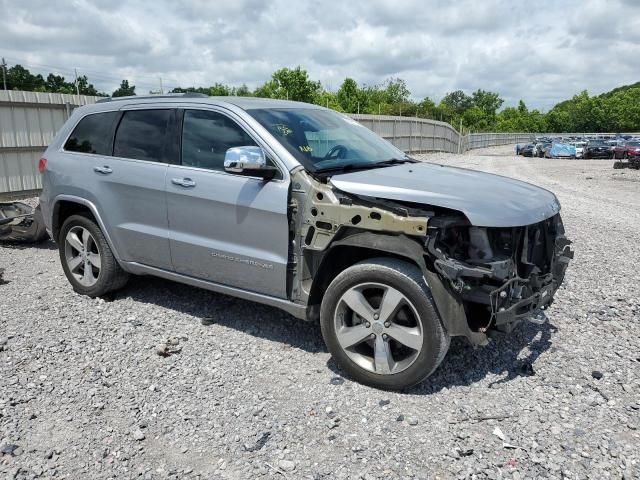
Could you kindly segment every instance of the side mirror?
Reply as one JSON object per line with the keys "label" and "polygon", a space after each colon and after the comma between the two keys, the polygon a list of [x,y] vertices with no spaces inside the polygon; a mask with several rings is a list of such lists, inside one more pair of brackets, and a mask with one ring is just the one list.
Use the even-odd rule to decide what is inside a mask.
{"label": "side mirror", "polygon": [[278,169],[267,164],[265,153],[259,146],[242,146],[230,148],[225,153],[224,166],[225,172],[248,176],[259,177],[268,180],[272,179],[278,171]]}

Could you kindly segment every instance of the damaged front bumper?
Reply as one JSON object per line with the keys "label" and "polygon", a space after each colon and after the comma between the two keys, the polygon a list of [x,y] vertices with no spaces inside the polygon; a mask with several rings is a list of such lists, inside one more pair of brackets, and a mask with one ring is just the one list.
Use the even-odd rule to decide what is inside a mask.
{"label": "damaged front bumper", "polygon": [[451,294],[457,298],[464,308],[459,310],[464,319],[445,319],[445,323],[450,323],[450,334],[467,336],[473,343],[484,343],[483,335],[490,329],[505,332],[511,331],[516,324],[523,320],[529,320],[535,323],[543,323],[546,318],[544,310],[550,306],[556,292],[563,280],[568,265],[574,254],[570,247],[571,241],[566,238],[558,216],[559,232],[550,233],[546,228],[533,236],[539,244],[547,242],[548,253],[543,260],[536,258],[537,266],[531,257],[529,230],[535,226],[523,227],[519,245],[513,255],[507,258],[499,258],[484,262],[461,261],[445,255],[437,243],[437,236],[430,236],[427,242],[427,250],[434,257],[433,268],[448,287]]}

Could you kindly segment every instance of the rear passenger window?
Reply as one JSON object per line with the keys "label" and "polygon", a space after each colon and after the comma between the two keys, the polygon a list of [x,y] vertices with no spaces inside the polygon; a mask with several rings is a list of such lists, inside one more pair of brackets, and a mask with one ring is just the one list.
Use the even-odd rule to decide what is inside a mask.
{"label": "rear passenger window", "polygon": [[106,112],[88,115],[79,122],[66,142],[64,146],[64,150],[102,155],[111,155],[112,141],[112,132],[111,127],[119,112]]}
{"label": "rear passenger window", "polygon": [[116,133],[114,145],[114,156],[142,160],[164,162],[164,148],[171,110],[167,109],[157,109],[155,110],[137,110],[125,111]]}
{"label": "rear passenger window", "polygon": [[208,169],[224,171],[224,159],[226,151],[230,148],[241,146],[253,146],[257,145],[249,135],[237,124],[229,118],[217,112],[197,110],[187,110],[184,114],[182,142],[182,165]]}

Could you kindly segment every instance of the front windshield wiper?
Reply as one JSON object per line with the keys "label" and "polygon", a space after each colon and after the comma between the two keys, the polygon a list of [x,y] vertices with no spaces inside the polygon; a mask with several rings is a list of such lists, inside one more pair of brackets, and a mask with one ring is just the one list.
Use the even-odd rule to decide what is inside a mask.
{"label": "front windshield wiper", "polygon": [[342,172],[351,171],[357,169],[363,169],[378,168],[378,165],[375,163],[348,163],[341,165],[330,167],[316,169],[314,173],[327,173],[339,171]]}
{"label": "front windshield wiper", "polygon": [[416,163],[416,160],[408,158],[401,159],[395,158],[369,163],[349,163],[332,167],[322,168],[315,170],[315,173],[326,174],[324,173],[339,172],[345,172],[360,169],[370,169],[381,168],[392,165],[408,163]]}
{"label": "front windshield wiper", "polygon": [[416,163],[417,161],[408,157],[407,157],[399,159],[397,158],[392,158],[387,160],[376,162],[375,161],[375,165],[392,165],[408,163]]}

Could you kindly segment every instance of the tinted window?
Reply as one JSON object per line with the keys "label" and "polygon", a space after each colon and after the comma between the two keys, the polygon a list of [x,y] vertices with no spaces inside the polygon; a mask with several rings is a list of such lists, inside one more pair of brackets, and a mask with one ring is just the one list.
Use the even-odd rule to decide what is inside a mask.
{"label": "tinted window", "polygon": [[135,110],[125,112],[117,130],[114,145],[114,156],[135,159],[160,162],[164,161],[163,152],[171,110]]}
{"label": "tinted window", "polygon": [[226,151],[230,148],[241,146],[255,146],[256,144],[250,136],[237,124],[229,118],[216,112],[196,110],[187,110],[184,114],[182,142],[182,165],[217,170],[224,170],[224,159]]}
{"label": "tinted window", "polygon": [[111,155],[112,140],[111,133],[111,129],[113,122],[118,114],[118,112],[106,112],[102,113],[92,114],[85,117],[80,121],[68,139],[64,146],[64,150],[104,155]]}

